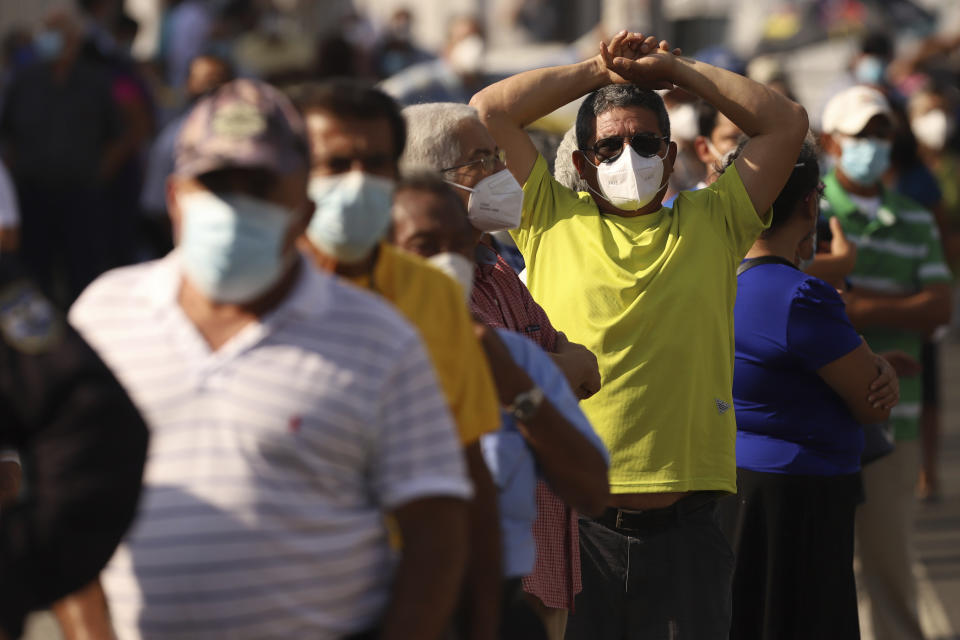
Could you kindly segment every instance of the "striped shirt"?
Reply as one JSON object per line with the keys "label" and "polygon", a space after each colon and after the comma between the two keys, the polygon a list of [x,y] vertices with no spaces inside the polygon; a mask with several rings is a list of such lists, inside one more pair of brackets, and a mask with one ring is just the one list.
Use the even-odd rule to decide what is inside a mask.
{"label": "striped shirt", "polygon": [[419,337],[409,325],[372,295],[334,281],[302,263],[298,282],[283,303],[212,352],[176,301],[181,276],[175,252],[162,260],[108,272],[87,289],[71,310],[71,321],[110,366],[146,419],[152,435],[138,520],[101,577],[119,638],[197,638],[338,637],[374,626],[388,603],[393,563],[383,513],[426,496],[468,497],[471,492],[452,420]]}
{"label": "striped shirt", "polygon": [[[837,180],[835,172],[824,178],[825,190],[820,210],[825,217],[837,216],[841,222],[848,239],[857,246],[857,262],[848,280],[855,286],[887,294],[907,296],[917,293],[930,284],[950,283],[952,275],[944,259],[938,228],[932,215],[915,202],[891,190],[884,190],[876,211],[868,211],[846,192]],[[917,437],[922,399],[922,381],[918,377],[900,379],[900,402],[890,413],[897,440],[909,440]],[[873,351],[902,350],[919,359],[923,336],[919,332],[883,327],[870,327],[862,332]]]}

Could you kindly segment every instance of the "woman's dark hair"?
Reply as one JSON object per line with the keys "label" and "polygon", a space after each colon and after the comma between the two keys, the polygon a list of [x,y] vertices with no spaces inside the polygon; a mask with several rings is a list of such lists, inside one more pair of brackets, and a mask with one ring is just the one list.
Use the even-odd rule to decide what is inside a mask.
{"label": "woman's dark hair", "polygon": [[[818,156],[818,147],[812,134],[808,133],[799,152],[794,168],[772,206],[772,217],[770,227],[762,233],[761,237],[766,238],[773,234],[795,215],[798,210],[798,204],[816,189],[820,182],[820,170]],[[741,153],[749,139],[743,139],[735,150],[730,155],[723,169],[730,166]]]}

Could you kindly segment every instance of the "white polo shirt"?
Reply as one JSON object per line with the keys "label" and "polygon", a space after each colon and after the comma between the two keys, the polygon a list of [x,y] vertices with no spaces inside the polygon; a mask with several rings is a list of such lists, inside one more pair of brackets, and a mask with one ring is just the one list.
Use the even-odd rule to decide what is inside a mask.
{"label": "white polo shirt", "polygon": [[118,377],[146,419],[152,434],[138,519],[101,577],[119,638],[334,638],[374,626],[387,605],[394,566],[382,514],[415,499],[431,496],[470,497],[471,490],[451,417],[417,333],[382,301],[302,265],[298,284],[284,303],[213,353],[176,301],[181,273],[175,252],[162,260],[112,271],[96,280],[73,306],[69,319]]}

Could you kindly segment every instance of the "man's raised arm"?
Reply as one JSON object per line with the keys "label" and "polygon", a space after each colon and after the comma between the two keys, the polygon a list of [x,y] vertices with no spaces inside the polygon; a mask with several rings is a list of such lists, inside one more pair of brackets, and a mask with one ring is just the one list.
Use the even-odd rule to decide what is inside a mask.
{"label": "man's raised arm", "polygon": [[619,52],[614,56],[604,56],[611,71],[638,86],[657,89],[673,85],[687,90],[714,106],[751,138],[735,164],[756,211],[761,217],[770,208],[791,173],[809,126],[806,112],[803,107],[765,86],[738,74],[668,52],[666,41],[658,45],[649,36],[640,47],[640,55],[634,56]]}
{"label": "man's raised arm", "polygon": [[[524,128],[538,119],[590,92],[612,83],[625,83],[624,79],[608,68],[603,58],[599,55],[576,64],[532,70],[509,77],[482,90],[473,97],[470,104],[477,109],[480,118],[502,150],[506,151],[508,168],[521,185],[525,183],[537,158],[537,151]],[[611,41],[611,46],[619,45],[626,37],[633,35],[622,32]]]}

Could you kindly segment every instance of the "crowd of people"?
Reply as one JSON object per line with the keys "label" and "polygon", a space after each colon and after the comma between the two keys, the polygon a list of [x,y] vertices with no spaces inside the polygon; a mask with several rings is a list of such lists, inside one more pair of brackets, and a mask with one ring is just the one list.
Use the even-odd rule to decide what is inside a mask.
{"label": "crowd of people", "polygon": [[[952,271],[960,267],[960,208],[955,41],[932,39],[910,58],[897,57],[889,35],[871,34],[816,114],[797,103],[783,73],[757,78],[731,56],[690,58],[666,41],[623,29],[586,59],[495,78],[483,72],[483,30],[476,18],[456,18],[436,58],[411,41],[411,12],[397,11],[378,39],[347,28],[302,57],[277,16],[252,2],[171,2],[155,64],[139,65],[128,53],[137,27],[114,0],[80,0],[7,37],[0,88],[0,542],[0,637],[18,638],[28,611],[51,605],[66,638],[623,639],[859,638],[864,615],[875,639],[921,639],[911,533],[914,501],[937,499],[937,350],[951,315]],[[575,121],[563,137],[532,132],[530,125],[579,100]]]}

